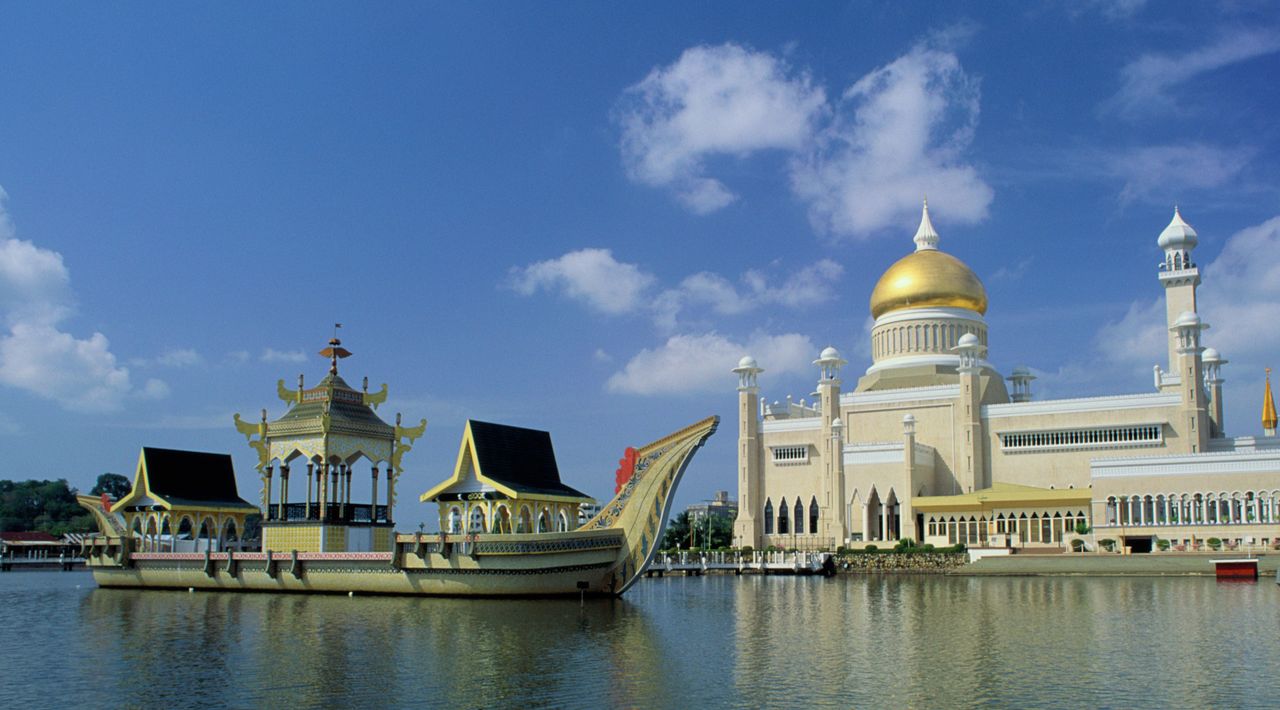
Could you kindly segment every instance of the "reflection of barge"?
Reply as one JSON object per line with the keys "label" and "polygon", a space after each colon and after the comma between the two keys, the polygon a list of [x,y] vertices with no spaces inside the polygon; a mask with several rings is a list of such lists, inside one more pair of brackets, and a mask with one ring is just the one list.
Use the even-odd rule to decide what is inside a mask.
{"label": "reflection of barge", "polygon": [[[469,421],[453,476],[421,497],[440,506],[441,533],[394,534],[390,515],[402,455],[425,428],[425,421],[413,429],[385,425],[373,411],[387,393],[356,392],[337,376],[337,359],[348,354],[335,339],[323,353],[333,360],[329,375],[313,389],[278,390],[291,409],[275,422],[236,423],[258,453],[264,515],[262,551],[237,551],[236,535],[255,506],[237,498],[229,456],[144,449],[131,493],[115,503],[82,495],[79,502],[93,513],[101,531],[87,540],[82,550],[99,586],[309,592],[490,596],[621,594],[644,572],[659,544],[677,484],[693,454],[716,429],[719,417],[710,417],[638,449],[628,449],[617,475],[618,494],[594,517],[575,529],[581,494],[561,484],[546,432]],[[366,505],[351,503],[352,472],[361,458],[372,463],[372,501]],[[305,462],[306,502],[289,502],[289,471]],[[380,465],[385,466],[387,505],[377,505]],[[279,503],[271,502],[278,471]]]}

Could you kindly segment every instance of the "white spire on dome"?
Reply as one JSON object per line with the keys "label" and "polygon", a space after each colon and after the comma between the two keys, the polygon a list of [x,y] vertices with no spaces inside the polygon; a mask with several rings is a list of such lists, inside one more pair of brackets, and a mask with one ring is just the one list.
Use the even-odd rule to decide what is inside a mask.
{"label": "white spire on dome", "polygon": [[940,238],[930,219],[927,201],[927,197],[925,197],[923,203],[922,218],[916,234],[913,240],[917,246],[915,251],[930,250],[937,250],[937,246]]}
{"label": "white spire on dome", "polygon": [[1158,239],[1158,245],[1165,250],[1175,249],[1190,250],[1198,244],[1198,233],[1181,217],[1179,208],[1175,205],[1175,213],[1169,225],[1163,230]]}

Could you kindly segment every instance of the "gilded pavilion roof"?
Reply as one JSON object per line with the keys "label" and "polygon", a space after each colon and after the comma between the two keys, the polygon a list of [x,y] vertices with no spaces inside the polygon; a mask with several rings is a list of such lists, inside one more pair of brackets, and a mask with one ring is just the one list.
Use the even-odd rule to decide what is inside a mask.
{"label": "gilded pavilion roof", "polygon": [[394,428],[383,421],[366,402],[368,395],[351,387],[339,375],[331,373],[325,376],[317,386],[301,391],[295,404],[280,418],[268,424],[268,435],[272,437],[330,433],[336,433],[389,439],[393,437]]}

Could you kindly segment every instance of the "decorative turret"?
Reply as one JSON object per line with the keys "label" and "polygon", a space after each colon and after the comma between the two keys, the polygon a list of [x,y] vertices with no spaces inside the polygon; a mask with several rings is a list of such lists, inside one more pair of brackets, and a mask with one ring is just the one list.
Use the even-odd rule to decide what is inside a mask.
{"label": "decorative turret", "polygon": [[1201,282],[1199,270],[1192,261],[1191,252],[1198,242],[1198,234],[1181,216],[1176,206],[1173,218],[1156,241],[1166,257],[1159,267],[1159,278],[1166,291],[1166,322],[1170,329],[1168,344],[1168,372],[1178,376],[1164,381],[1170,387],[1180,384],[1180,378],[1187,374],[1178,368],[1179,350],[1176,328],[1177,321],[1186,313],[1197,314],[1197,287]]}
{"label": "decorative turret", "polygon": [[923,201],[922,218],[916,234],[913,239],[916,245],[916,251],[929,250],[936,250],[940,237],[936,230],[933,226],[928,211],[927,197]]}
{"label": "decorative turret", "polygon": [[838,350],[833,347],[829,346],[820,353],[819,358],[812,363],[820,368],[820,383],[830,383],[839,384],[839,370],[848,362],[842,358]]}
{"label": "decorative turret", "polygon": [[734,525],[734,538],[737,545],[758,546],[762,530],[757,514],[760,505],[759,494],[761,487],[761,469],[760,418],[761,408],[757,377],[763,371],[752,356],[741,357],[737,367],[732,370],[739,377],[738,390],[739,443],[738,450],[739,488],[739,514]]}
{"label": "decorative turret", "polygon": [[1027,402],[1032,400],[1031,382],[1036,379],[1028,367],[1023,366],[1019,366],[1014,368],[1011,375],[1007,378],[1012,385],[1011,402]]}
{"label": "decorative turret", "polygon": [[1229,363],[1216,349],[1207,348],[1202,352],[1201,360],[1204,371],[1204,383],[1209,396],[1211,432],[1214,438],[1226,436],[1223,419],[1224,409],[1222,400],[1223,384],[1224,380],[1221,376],[1221,366]]}
{"label": "decorative turret", "polygon": [[1269,377],[1272,368],[1266,368],[1266,375],[1263,406],[1262,411],[1262,424],[1265,436],[1273,437],[1276,435],[1277,419],[1277,415]]}
{"label": "decorative turret", "polygon": [[[301,375],[296,390],[287,389],[282,379],[277,384],[277,395],[290,408],[278,419],[268,422],[265,408],[260,423],[248,423],[235,414],[236,427],[258,453],[258,469],[263,482],[264,550],[276,543],[313,551],[390,549],[396,481],[402,471],[401,459],[426,429],[425,419],[417,427],[403,427],[398,413],[393,427],[382,420],[374,411],[388,397],[385,383],[377,393],[369,393],[367,377],[358,392],[338,374],[338,361],[353,354],[342,345],[336,335],[319,354],[330,361],[329,373],[314,386],[306,389]],[[371,466],[371,498],[369,504],[352,504],[352,479],[357,464],[362,459]],[[306,463],[306,501],[289,503],[290,468],[294,463]],[[382,468],[386,471],[386,505],[378,505],[378,479]],[[280,474],[280,496],[278,504],[272,505],[272,479],[277,468]],[[337,530],[355,524],[360,530]]]}
{"label": "decorative turret", "polygon": [[843,448],[843,424],[839,417],[840,381],[840,369],[847,363],[836,348],[829,346],[821,351],[818,358],[812,362],[819,368],[818,392],[820,399],[819,409],[822,422],[824,441],[821,456],[823,476],[819,494],[819,516],[820,534],[834,546],[840,544],[847,536],[846,524],[839,513],[842,508],[844,497]]}
{"label": "decorative turret", "polygon": [[1183,311],[1174,321],[1169,330],[1173,338],[1176,359],[1173,371],[1177,373],[1182,403],[1183,419],[1186,428],[1181,430],[1184,453],[1197,453],[1203,450],[1212,433],[1209,423],[1208,404],[1205,390],[1201,354],[1204,349],[1201,345],[1201,332],[1209,328],[1194,311]]}
{"label": "decorative turret", "polygon": [[962,443],[965,458],[959,464],[957,473],[961,490],[966,493],[986,487],[985,449],[983,445],[983,427],[981,419],[981,400],[979,386],[981,364],[985,349],[976,334],[968,333],[960,338],[954,350],[959,356],[959,368],[961,394],[960,401],[959,422],[966,435]]}

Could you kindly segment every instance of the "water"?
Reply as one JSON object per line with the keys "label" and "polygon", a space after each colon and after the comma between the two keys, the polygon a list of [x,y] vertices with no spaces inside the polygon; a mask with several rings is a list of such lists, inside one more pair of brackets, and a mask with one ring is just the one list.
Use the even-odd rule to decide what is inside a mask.
{"label": "water", "polygon": [[88,573],[20,572],[0,574],[0,697],[6,707],[48,706],[135,707],[201,706],[654,707],[791,707],[807,704],[842,707],[1270,707],[1276,704],[1275,676],[1280,667],[1280,589],[1272,582],[1224,584],[1205,578],[981,578],[922,576],[844,576],[837,579],[717,576],[642,580],[621,600],[501,601],[113,590],[96,589]]}

